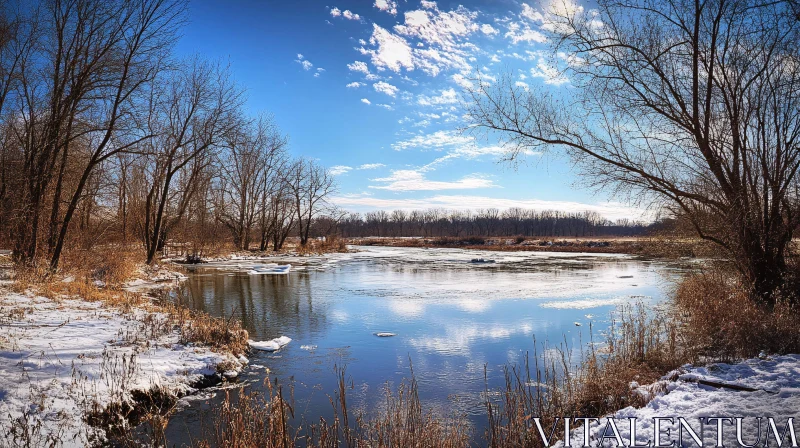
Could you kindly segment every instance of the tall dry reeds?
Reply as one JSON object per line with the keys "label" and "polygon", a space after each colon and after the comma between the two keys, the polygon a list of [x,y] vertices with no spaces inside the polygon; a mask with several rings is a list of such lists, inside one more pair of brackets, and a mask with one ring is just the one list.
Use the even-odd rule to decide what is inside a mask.
{"label": "tall dry reeds", "polygon": [[797,324],[800,320],[800,309],[789,300],[779,299],[774,307],[770,308],[758,304],[752,299],[746,286],[725,268],[710,268],[686,277],[677,288],[674,295],[676,317],[686,347],[705,359],[717,361],[730,361],[757,356],[761,353],[800,353],[800,331]]}
{"label": "tall dry reeds", "polygon": [[413,374],[395,390],[386,389],[386,409],[370,416],[350,410],[347,403],[348,390],[352,388],[348,383],[343,369],[338,369],[338,388],[330,398],[333,414],[331,421],[320,418],[318,423],[308,424],[301,430],[292,429],[288,422],[295,417],[291,400],[284,397],[283,389],[268,378],[264,380],[266,394],[240,389],[238,394],[233,395],[226,391],[224,400],[215,410],[214,419],[205,426],[202,440],[196,440],[195,446],[201,448],[211,447],[240,448],[287,448],[301,446],[320,448],[359,447],[387,448],[402,447],[433,448],[460,448],[469,445],[470,431],[463,416],[437,416],[422,406]]}
{"label": "tall dry reeds", "polygon": [[552,347],[547,344],[535,345],[532,361],[526,357],[524,365],[505,367],[505,388],[497,399],[486,401],[488,428],[485,438],[488,446],[495,448],[544,446],[532,419],[537,416],[546,430],[556,427],[555,434],[563,434],[564,427],[562,417],[602,416],[628,406],[640,406],[646,404],[646,399],[632,387],[632,383],[641,384],[653,383],[665,373],[683,364],[687,355],[680,347],[677,328],[667,313],[649,310],[640,304],[621,308],[616,312],[605,341],[599,348],[590,340],[586,350],[582,349],[577,353],[565,343]]}

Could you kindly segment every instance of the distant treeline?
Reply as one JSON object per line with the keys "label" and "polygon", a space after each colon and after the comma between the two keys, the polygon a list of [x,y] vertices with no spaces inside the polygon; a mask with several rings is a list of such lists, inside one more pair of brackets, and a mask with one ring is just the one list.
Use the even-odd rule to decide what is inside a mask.
{"label": "distant treeline", "polygon": [[518,208],[512,208],[502,211],[496,208],[473,210],[450,210],[436,209],[407,211],[397,210],[390,212],[379,210],[362,214],[352,213],[342,217],[337,224],[338,233],[344,237],[411,237],[415,236],[424,237],[504,236],[555,237],[626,236],[642,235],[655,225],[623,218],[613,222],[594,212],[570,212],[546,210],[540,211]]}

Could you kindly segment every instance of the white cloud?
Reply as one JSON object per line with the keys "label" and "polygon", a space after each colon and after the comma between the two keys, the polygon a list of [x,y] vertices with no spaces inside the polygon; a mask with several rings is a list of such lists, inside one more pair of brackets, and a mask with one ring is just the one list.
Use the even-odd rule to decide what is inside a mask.
{"label": "white cloud", "polygon": [[352,170],[353,168],[349,166],[340,165],[336,165],[329,168],[329,173],[333,175],[339,175],[344,174]]}
{"label": "white cloud", "polygon": [[390,14],[395,15],[397,14],[397,5],[396,1],[392,0],[375,0],[374,7],[378,8],[379,10],[384,11]]}
{"label": "white cloud", "polygon": [[373,88],[377,91],[388,95],[394,97],[399,89],[395,86],[390,84],[383,81],[373,84]]}
{"label": "white cloud", "polygon": [[364,85],[366,85],[365,84],[358,82],[353,82],[346,84],[347,89],[348,88],[358,88]]}
{"label": "white cloud", "polygon": [[543,58],[539,58],[538,62],[535,68],[531,68],[530,71],[532,77],[544,79],[545,84],[559,86],[569,82],[568,78],[556,68],[548,64]]}
{"label": "white cloud", "polygon": [[351,11],[347,10],[345,10],[342,14],[343,17],[349,20],[361,20],[361,18],[359,14],[352,13]]}
{"label": "white cloud", "polygon": [[468,40],[476,32],[484,36],[498,34],[497,30],[489,24],[480,24],[475,21],[479,14],[461,6],[449,11],[440,11],[435,2],[423,2],[420,9],[405,12],[403,23],[396,25],[390,30],[385,29],[376,24],[373,25],[373,32],[368,45],[363,45],[358,51],[371,57],[370,62],[379,70],[388,70],[399,73],[404,69],[408,71],[419,69],[431,76],[436,76],[443,71],[454,69],[465,71],[471,69],[471,63],[481,51],[479,47]]}
{"label": "white cloud", "polygon": [[475,45],[469,42],[469,36],[482,29],[475,21],[477,14],[462,6],[448,12],[441,11],[435,7],[405,12],[404,23],[393,28],[396,33],[406,37],[419,40],[417,49],[413,51],[415,65],[431,76],[437,76],[441,71],[451,69],[467,70],[471,67],[468,61],[479,50]]}
{"label": "white cloud", "polygon": [[493,208],[506,209],[516,207],[539,210],[558,210],[572,212],[594,211],[609,219],[613,220],[625,218],[638,220],[642,219],[646,220],[650,219],[645,210],[614,202],[586,203],[532,199],[518,199],[465,195],[438,195],[422,198],[413,199],[379,198],[367,195],[352,195],[333,198],[333,202],[340,206],[367,210],[382,209],[390,210],[399,209],[407,210],[439,208],[458,210],[486,208]]}
{"label": "white cloud", "polygon": [[482,24],[480,27],[481,32],[485,34],[486,35],[495,35],[499,33],[500,32],[489,24]]}
{"label": "white cloud", "polygon": [[454,88],[449,88],[451,89],[442,90],[438,96],[431,97],[424,95],[419,95],[417,103],[424,106],[437,105],[453,104],[458,102],[458,96]]}
{"label": "white cloud", "polygon": [[438,9],[436,1],[421,0],[421,6],[426,9],[434,9],[434,10]]}
{"label": "white cloud", "polygon": [[529,85],[526,83],[522,81],[518,81],[514,83],[516,87],[520,87],[527,91],[529,90]]}
{"label": "white cloud", "polygon": [[413,148],[431,148],[440,149],[457,145],[463,145],[470,144],[474,141],[473,137],[461,135],[455,131],[450,131],[440,130],[430,134],[413,136],[413,138],[392,144],[392,148],[397,151]]}
{"label": "white cloud", "polygon": [[[496,159],[500,159],[509,155],[508,149],[500,145],[479,146],[472,142],[471,143],[462,145],[452,145],[456,147],[448,150],[445,155],[434,160],[423,167],[424,170],[434,170],[437,166],[454,159],[463,159],[472,160],[480,158],[484,156],[490,156]],[[530,156],[539,155],[542,153],[527,149],[521,151],[521,155]]]}
{"label": "white cloud", "polygon": [[457,73],[452,76],[453,81],[462,88],[465,89],[470,89],[474,87],[473,83],[464,76],[461,74]]}
{"label": "white cloud", "polygon": [[478,174],[469,175],[455,181],[437,181],[426,179],[423,173],[419,170],[394,170],[389,177],[372,179],[375,182],[385,183],[385,185],[370,185],[369,188],[393,191],[427,191],[457,189],[467,189],[488,188],[497,187],[492,180]]}
{"label": "white cloud", "polygon": [[302,54],[298,54],[297,57],[299,58],[294,61],[298,63],[303,67],[304,70],[309,71],[313,66],[313,64],[308,60],[304,58]]}
{"label": "white cloud", "polygon": [[387,166],[386,165],[382,163],[371,163],[369,164],[363,164],[361,165],[356,169],[361,170],[366,170],[377,169],[383,167]]}
{"label": "white cloud", "polygon": [[381,103],[382,104],[376,104],[377,107],[379,107],[383,108],[387,110],[394,110],[394,108],[393,106],[389,104],[385,104]]}
{"label": "white cloud", "polygon": [[372,103],[366,98],[362,98],[360,101],[365,104],[369,105]]}
{"label": "white cloud", "polygon": [[348,10],[341,11],[338,7],[334,7],[330,9],[330,15],[334,17],[342,17],[349,20],[354,20],[359,21],[361,20],[361,16]]}
{"label": "white cloud", "polygon": [[369,70],[368,66],[365,62],[361,61],[354,61],[353,63],[347,64],[347,66],[350,71],[359,72],[366,74],[369,74]]}
{"label": "white cloud", "polygon": [[378,48],[372,49],[360,48],[360,52],[371,57],[372,64],[380,70],[388,69],[395,72],[400,72],[401,69],[413,70],[414,66],[412,50],[408,43],[405,39],[390,32],[376,24],[373,24],[373,33],[368,43]]}
{"label": "white cloud", "polygon": [[531,29],[527,23],[521,24],[517,22],[510,22],[507,27],[508,31],[506,32],[505,37],[510,39],[513,44],[517,44],[520,42],[525,42],[532,43],[530,42],[543,43],[547,41],[546,36],[539,31]]}
{"label": "white cloud", "polygon": [[522,11],[519,15],[529,20],[540,23],[544,23],[544,16],[538,11],[533,9],[529,4],[523,3],[522,6]]}

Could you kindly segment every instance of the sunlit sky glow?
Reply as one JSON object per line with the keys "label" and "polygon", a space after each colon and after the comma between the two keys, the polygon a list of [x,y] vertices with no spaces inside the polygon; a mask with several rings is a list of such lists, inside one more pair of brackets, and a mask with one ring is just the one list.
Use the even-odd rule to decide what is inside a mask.
{"label": "sunlit sky glow", "polygon": [[[269,111],[289,137],[292,154],[313,157],[332,169],[340,186],[335,202],[348,210],[361,211],[376,209],[520,207],[574,211],[595,210],[609,218],[640,217],[642,212],[603,192],[597,193],[582,187],[568,159],[530,151],[517,168],[501,161],[505,149],[496,142],[483,142],[461,132],[463,108],[460,98],[464,87],[477,72],[490,81],[505,72],[512,72],[520,88],[540,85],[558,95],[570,95],[571,81],[545,59],[548,43],[544,33],[550,25],[546,17],[549,7],[563,7],[563,0],[530,1],[492,0],[459,2],[414,0],[310,1],[226,1],[194,0],[190,6],[190,21],[178,46],[179,54],[199,54],[229,63],[236,79],[248,89],[248,107],[254,112]],[[571,55],[559,54],[556,59],[568,64]]]}

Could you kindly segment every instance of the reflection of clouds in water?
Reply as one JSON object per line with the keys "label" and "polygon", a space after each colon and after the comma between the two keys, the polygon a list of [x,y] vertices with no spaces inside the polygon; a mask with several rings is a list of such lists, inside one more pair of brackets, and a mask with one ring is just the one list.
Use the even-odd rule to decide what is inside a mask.
{"label": "reflection of clouds in water", "polygon": [[390,299],[388,303],[389,309],[394,313],[404,317],[418,317],[422,315],[425,309],[424,305],[420,300],[410,299]]}
{"label": "reflection of clouds in water", "polygon": [[465,311],[469,312],[478,313],[486,311],[491,307],[491,303],[486,299],[464,299],[456,301],[455,305],[459,308]]}
{"label": "reflection of clouds in water", "polygon": [[[424,315],[426,305],[433,301],[416,298],[412,299],[402,298],[394,298],[387,301],[387,305],[392,312],[399,316],[409,318],[417,318]],[[432,303],[438,305],[452,306],[470,313],[481,313],[491,309],[491,302],[487,299],[477,299],[463,298],[455,300],[448,299],[436,301]]]}
{"label": "reflection of clouds in water", "polygon": [[507,339],[514,335],[520,334],[524,335],[533,334],[534,324],[527,322],[523,322],[514,327],[508,327],[495,324],[487,327],[478,324],[464,325],[446,325],[445,336],[411,338],[408,343],[419,350],[441,353],[439,354],[470,356],[472,345],[479,341],[494,341],[502,339]]}
{"label": "reflection of clouds in water", "polygon": [[349,314],[346,312],[342,310],[337,309],[333,309],[329,314],[330,319],[339,323],[347,323],[350,318]]}
{"label": "reflection of clouds in water", "polygon": [[621,297],[607,298],[591,298],[576,300],[542,302],[539,307],[554,309],[586,309],[623,304],[640,301],[644,299],[650,299],[650,297],[640,296],[619,296]]}

